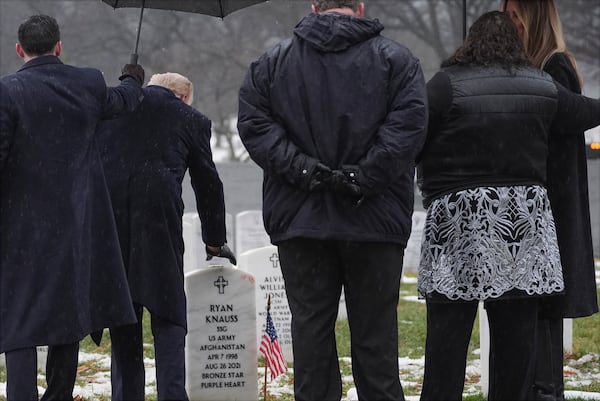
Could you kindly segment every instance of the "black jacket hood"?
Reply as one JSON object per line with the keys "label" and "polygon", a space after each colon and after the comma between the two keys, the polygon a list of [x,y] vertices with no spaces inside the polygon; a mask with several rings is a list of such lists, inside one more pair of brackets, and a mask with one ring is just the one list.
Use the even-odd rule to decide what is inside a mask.
{"label": "black jacket hood", "polygon": [[304,40],[317,50],[325,52],[336,52],[345,50],[356,44],[367,40],[380,34],[384,27],[378,20],[372,20],[336,13],[325,13],[319,14],[311,13],[299,22],[294,31],[294,35]]}

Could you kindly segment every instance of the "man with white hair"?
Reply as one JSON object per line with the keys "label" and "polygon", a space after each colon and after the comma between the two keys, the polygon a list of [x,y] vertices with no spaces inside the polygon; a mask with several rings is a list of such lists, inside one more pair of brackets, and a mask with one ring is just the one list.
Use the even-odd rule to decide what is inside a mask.
{"label": "man with white hair", "polygon": [[142,317],[144,307],[150,312],[155,351],[158,400],[188,400],[185,388],[185,336],[187,331],[186,300],[184,289],[182,220],[183,208],[181,183],[188,168],[197,203],[207,255],[225,257],[235,264],[235,257],[226,244],[225,211],[223,187],[212,159],[210,144],[211,120],[192,107],[193,85],[186,77],[176,73],[153,74],[144,92],[144,99],[136,112],[117,120],[106,123],[99,128],[100,146],[113,207],[133,304],[139,320],[136,324],[111,329],[112,356],[111,373],[112,401],[131,400],[144,400],[145,378],[143,359]]}

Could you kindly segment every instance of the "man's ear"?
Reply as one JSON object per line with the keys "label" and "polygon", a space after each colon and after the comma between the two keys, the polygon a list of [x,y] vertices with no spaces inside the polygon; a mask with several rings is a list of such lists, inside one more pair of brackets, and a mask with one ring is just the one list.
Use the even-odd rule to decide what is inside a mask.
{"label": "man's ear", "polygon": [[58,41],[55,46],[53,52],[54,55],[58,57],[61,54],[62,50],[62,42],[60,41]]}
{"label": "man's ear", "polygon": [[25,52],[20,44],[21,43],[16,43],[15,48],[16,52],[20,58],[24,59],[27,56]]}
{"label": "man's ear", "polygon": [[183,94],[179,96],[182,101],[188,105],[190,105],[189,99],[189,95],[185,94]]}
{"label": "man's ear", "polygon": [[320,13],[319,12],[319,11],[316,5],[313,3],[311,6],[312,12],[316,14]]}
{"label": "man's ear", "polygon": [[365,4],[362,1],[358,6],[357,16],[360,17],[364,17]]}

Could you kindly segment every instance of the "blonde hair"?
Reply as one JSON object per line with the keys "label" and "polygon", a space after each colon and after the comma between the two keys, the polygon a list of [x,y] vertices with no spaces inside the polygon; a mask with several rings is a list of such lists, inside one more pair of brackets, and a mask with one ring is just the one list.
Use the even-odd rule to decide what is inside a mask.
{"label": "blonde hair", "polygon": [[177,97],[184,97],[184,101],[189,105],[191,105],[193,101],[193,84],[188,78],[178,73],[167,72],[165,73],[155,74],[149,79],[148,85],[162,86],[172,91]]}
{"label": "blonde hair", "polygon": [[[516,16],[523,26],[523,35],[522,39],[525,50],[533,65],[542,70],[550,58],[556,53],[563,53],[567,55],[577,75],[581,86],[583,86],[583,82],[574,57],[567,48],[563,33],[562,25],[554,0],[514,0],[516,11]],[[504,0],[503,3],[502,11],[506,11],[508,0]]]}

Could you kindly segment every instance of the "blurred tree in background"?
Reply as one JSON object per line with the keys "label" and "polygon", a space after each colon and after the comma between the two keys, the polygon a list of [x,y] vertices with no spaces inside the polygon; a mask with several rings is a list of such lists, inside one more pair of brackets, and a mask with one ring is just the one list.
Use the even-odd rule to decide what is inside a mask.
{"label": "blurred tree in background", "polygon": [[[147,80],[153,73],[169,71],[182,73],[190,78],[195,86],[194,106],[211,118],[216,147],[227,150],[227,160],[242,160],[247,157],[241,148],[235,125],[238,89],[249,65],[268,48],[290,35],[297,22],[310,11],[310,0],[273,0],[239,11],[222,19],[196,14],[149,9],[145,10],[138,52],[140,64],[145,67]],[[54,16],[61,26],[63,46],[63,61],[76,65],[96,67],[104,71],[108,84],[116,84],[122,64],[127,63],[134,48],[140,9],[113,9],[100,0],[0,0],[0,75],[11,73],[20,67],[21,61],[14,52],[18,25],[30,15],[43,13]],[[463,0],[365,0],[367,17],[380,19],[386,28],[383,34],[404,44],[420,58],[428,79],[437,71],[440,63],[460,45],[463,33],[462,12]],[[586,84],[586,94],[600,97],[600,0],[556,0],[561,14],[568,45],[577,58]],[[467,0],[467,23],[468,27],[481,13],[499,8],[501,0]]]}

